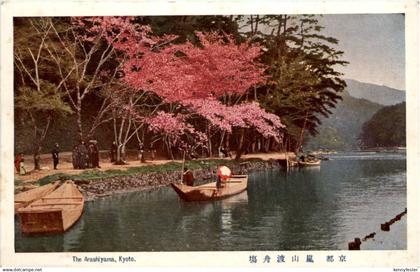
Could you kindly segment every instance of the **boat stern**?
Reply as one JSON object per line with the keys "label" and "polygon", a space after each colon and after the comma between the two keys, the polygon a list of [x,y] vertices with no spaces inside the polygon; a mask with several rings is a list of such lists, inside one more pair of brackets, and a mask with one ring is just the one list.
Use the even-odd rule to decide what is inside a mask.
{"label": "boat stern", "polygon": [[18,212],[22,232],[25,234],[53,233],[63,232],[63,225],[62,210],[59,209],[55,210],[51,210],[47,211],[43,210],[20,211]]}
{"label": "boat stern", "polygon": [[190,200],[189,199],[187,196],[186,192],[180,187],[184,185],[180,185],[173,183],[171,183],[171,185],[174,190],[180,198],[186,201]]}

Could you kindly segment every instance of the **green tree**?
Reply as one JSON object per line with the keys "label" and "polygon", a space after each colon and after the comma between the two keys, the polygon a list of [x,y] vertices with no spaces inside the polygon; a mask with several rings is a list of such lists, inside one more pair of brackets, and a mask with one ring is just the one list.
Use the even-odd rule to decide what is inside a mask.
{"label": "green tree", "polygon": [[49,66],[48,60],[43,57],[45,53],[45,42],[51,30],[44,22],[40,21],[38,26],[44,30],[42,36],[37,33],[27,33],[24,40],[21,38],[27,30],[24,24],[17,24],[21,27],[15,31],[15,46],[14,50],[15,66],[15,76],[21,80],[15,81],[15,88],[17,87],[15,94],[15,105],[16,117],[22,121],[24,125],[32,127],[32,153],[34,160],[34,169],[40,170],[40,159],[39,155],[51,124],[57,115],[64,114],[68,114],[72,112],[69,106],[63,99],[63,95],[59,90],[64,81],[50,82],[48,75],[48,69],[43,69]]}
{"label": "green tree", "polygon": [[268,15],[266,16],[249,16],[244,19],[245,24],[249,26],[251,30],[246,33],[265,45],[266,51],[264,62],[270,66],[268,72],[272,79],[273,84],[254,89],[254,98],[263,103],[266,108],[280,116],[288,129],[285,139],[289,139],[291,145],[297,151],[303,142],[305,130],[314,136],[317,132],[317,127],[320,123],[319,116],[327,116],[331,114],[331,110],[341,98],[340,93],[346,86],[345,81],[339,78],[343,75],[335,69],[337,65],[346,65],[348,62],[341,60],[343,52],[334,48],[338,43],[337,39],[322,35],[323,27],[319,25],[319,21],[315,15],[292,16],[288,15]]}
{"label": "green tree", "polygon": [[399,104],[385,107],[376,112],[370,120],[363,125],[360,137],[362,147],[366,148],[375,147],[387,147],[406,146],[406,117],[405,102]]}
{"label": "green tree", "polygon": [[[93,37],[87,37],[86,33],[89,26],[81,27],[73,22],[74,18],[64,17],[57,18],[49,17],[41,18],[15,18],[14,22],[15,38],[15,54],[17,75],[23,75],[20,80],[15,81],[15,89],[19,90],[19,86],[25,85],[24,81],[29,79],[34,81],[28,74],[33,73],[33,78],[38,77],[52,83],[56,84],[57,90],[64,95],[60,96],[68,103],[76,117],[76,129],[78,138],[92,138],[97,128],[111,120],[110,113],[110,94],[117,80],[117,75],[119,64],[116,60],[117,56],[113,48],[105,43],[100,35]],[[35,59],[37,64],[33,65]],[[94,97],[95,102],[91,103]]]}
{"label": "green tree", "polygon": [[230,15],[231,16],[212,15],[207,16],[143,16],[137,17],[136,21],[137,23],[150,25],[155,35],[173,34],[178,35],[178,39],[174,42],[181,43],[188,41],[199,43],[194,31],[210,32],[225,33],[233,35],[239,40],[241,36],[239,32],[239,26],[238,22],[241,17]]}

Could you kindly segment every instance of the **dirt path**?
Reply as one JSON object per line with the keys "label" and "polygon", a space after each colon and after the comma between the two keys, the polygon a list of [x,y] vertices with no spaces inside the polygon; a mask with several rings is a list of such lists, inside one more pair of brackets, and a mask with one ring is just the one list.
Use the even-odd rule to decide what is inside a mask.
{"label": "dirt path", "polygon": [[[41,166],[43,170],[35,171],[30,171],[28,174],[21,176],[15,173],[16,178],[26,183],[32,183],[46,176],[52,175],[57,173],[70,174],[78,174],[84,171],[93,169],[87,169],[81,170],[77,169],[73,169],[72,163],[69,161],[67,153],[62,153],[63,159],[61,159],[57,170],[52,169],[52,163],[47,154],[42,155]],[[96,169],[100,171],[105,171],[111,169],[116,169],[125,170],[132,167],[138,167],[152,165],[159,165],[167,163],[172,162],[172,160],[163,160],[159,159],[153,161],[149,160],[142,164],[139,160],[128,161],[129,165],[114,165],[108,160],[99,162],[101,167],[102,168]],[[276,152],[274,153],[256,153],[244,155],[241,157],[244,159],[258,158],[263,160],[278,159],[286,159],[286,153],[280,152]],[[30,157],[25,156],[26,168],[29,169],[33,168],[32,162]],[[290,157],[294,157],[294,154],[289,152],[288,155]],[[174,162],[183,162],[180,160],[174,160]],[[221,159],[214,157],[212,158],[206,158],[209,159]],[[225,159],[230,160],[230,157]]]}

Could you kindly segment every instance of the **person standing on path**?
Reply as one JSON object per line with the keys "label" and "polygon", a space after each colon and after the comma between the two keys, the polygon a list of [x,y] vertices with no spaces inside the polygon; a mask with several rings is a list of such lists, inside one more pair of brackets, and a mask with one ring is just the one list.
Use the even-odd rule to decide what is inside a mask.
{"label": "person standing on path", "polygon": [[88,149],[87,149],[84,141],[82,140],[79,145],[78,148],[80,155],[79,165],[79,169],[85,169],[86,167],[86,163],[88,156]]}
{"label": "person standing on path", "polygon": [[99,159],[100,161],[99,155],[99,151],[98,144],[97,140],[93,140],[92,143],[92,167],[95,168],[101,168],[99,164]]}
{"label": "person standing on path", "polygon": [[78,150],[78,146],[77,144],[73,146],[72,155],[72,161],[73,169],[78,169],[79,165],[79,160],[80,155]]}
{"label": "person standing on path", "polygon": [[24,158],[22,157],[19,163],[19,174],[22,175],[26,175],[27,172],[24,164]]}
{"label": "person standing on path", "polygon": [[20,163],[23,158],[24,158],[24,154],[22,153],[20,153],[16,155],[14,162],[15,168],[18,173],[20,172]]}
{"label": "person standing on path", "polygon": [[58,143],[55,143],[55,145],[52,151],[52,156],[53,160],[54,170],[58,169],[57,168],[57,166],[59,162],[59,147]]}

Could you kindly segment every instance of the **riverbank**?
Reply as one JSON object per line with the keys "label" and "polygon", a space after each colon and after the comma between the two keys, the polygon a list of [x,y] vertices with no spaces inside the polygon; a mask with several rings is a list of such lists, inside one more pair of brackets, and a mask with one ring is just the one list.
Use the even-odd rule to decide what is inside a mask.
{"label": "riverbank", "polygon": [[[91,201],[97,198],[112,195],[130,192],[150,190],[156,188],[167,186],[171,183],[179,183],[181,180],[182,170],[172,170],[174,171],[153,172],[141,174],[125,175],[103,178],[87,180],[74,180],[80,190],[84,195],[86,201]],[[271,169],[279,166],[278,162],[275,160],[262,161],[264,160],[252,159],[239,162],[231,161],[225,164],[236,174],[246,174],[252,171]],[[208,181],[216,179],[217,165],[221,165],[218,163],[211,163],[208,161],[199,161],[201,168],[188,166],[192,171],[195,178],[198,182]]]}
{"label": "riverbank", "polygon": [[[59,166],[59,170],[50,170],[46,169],[34,172],[28,175],[16,177],[23,180],[15,181],[15,192],[22,191],[57,180],[73,180],[78,186],[85,197],[86,201],[90,201],[100,197],[129,192],[149,190],[155,188],[168,185],[173,182],[179,182],[181,178],[182,161],[155,160],[144,163],[137,161],[130,161],[128,165],[114,165],[109,162],[102,162],[99,169],[78,170],[72,169],[71,164],[65,162]],[[218,166],[222,165],[226,165],[232,169],[233,173],[242,174],[257,170],[271,169],[278,166],[278,160],[295,157],[293,153],[258,153],[244,155],[239,162],[230,158],[209,158],[198,160],[186,161],[184,165],[192,170],[196,179],[202,181],[214,178]]]}

